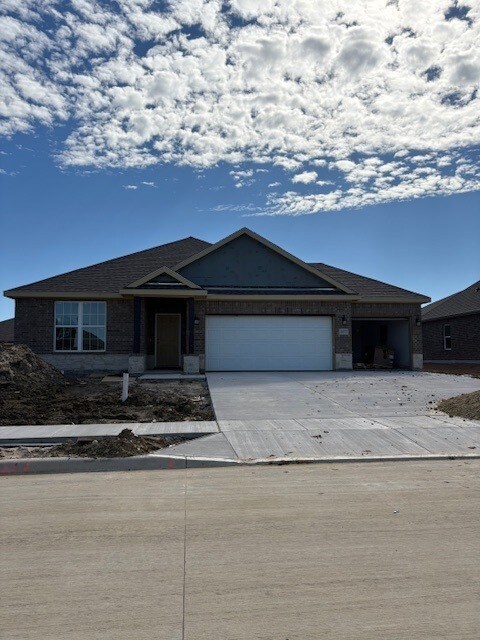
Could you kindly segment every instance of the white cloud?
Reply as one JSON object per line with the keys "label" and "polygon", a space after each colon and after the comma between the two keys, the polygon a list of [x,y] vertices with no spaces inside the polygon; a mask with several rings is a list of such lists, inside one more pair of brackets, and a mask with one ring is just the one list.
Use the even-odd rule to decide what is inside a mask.
{"label": "white cloud", "polygon": [[146,186],[152,187],[156,187],[155,182],[151,181],[142,181],[141,185],[142,184]]}
{"label": "white cloud", "polygon": [[129,190],[136,190],[139,188],[135,185],[130,184],[128,185],[124,185],[124,187],[122,188]]}
{"label": "white cloud", "polygon": [[306,171],[299,174],[294,175],[291,179],[292,183],[296,183],[309,184],[316,181],[318,174],[314,171]]}
{"label": "white cloud", "polygon": [[[51,127],[69,121],[69,133],[57,158],[64,166],[129,168],[168,163],[206,169],[224,163],[233,167],[232,177],[238,188],[252,186],[255,174],[274,166],[297,174],[290,178],[294,184],[312,185],[312,194],[283,193],[269,196],[269,212],[296,213],[358,206],[437,193],[446,194],[478,189],[478,163],[472,161],[471,152],[480,146],[480,6],[469,3],[468,19],[446,18],[453,0],[430,2],[367,0],[311,3],[299,0],[183,0],[159,4],[146,0],[125,0],[120,3],[100,3],[95,0],[43,0],[4,0],[0,6],[0,133],[33,132],[38,125]],[[331,192],[318,194],[318,188],[331,184]],[[244,169],[245,163],[261,165],[264,169]],[[323,169],[320,176],[311,167]]]}
{"label": "white cloud", "polygon": [[281,182],[276,181],[276,182],[269,183],[268,186],[270,188],[272,188],[277,187],[281,185]]}

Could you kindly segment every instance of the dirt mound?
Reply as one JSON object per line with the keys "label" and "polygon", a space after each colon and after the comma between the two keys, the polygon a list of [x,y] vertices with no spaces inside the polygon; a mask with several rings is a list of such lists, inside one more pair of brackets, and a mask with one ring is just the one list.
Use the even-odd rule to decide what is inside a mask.
{"label": "dirt mound", "polygon": [[25,345],[17,344],[6,344],[2,343],[0,346],[0,388],[8,389],[9,392],[16,391],[22,392],[30,395],[40,389],[64,386],[66,385],[66,380],[59,370],[46,362],[32,352],[30,348]]}
{"label": "dirt mound", "polygon": [[130,429],[123,429],[118,436],[103,438],[99,439],[75,442],[69,442],[59,445],[51,447],[49,451],[49,457],[63,457],[67,456],[100,458],[107,457],[126,457],[146,454],[158,449],[168,446],[168,441],[160,437],[148,437],[136,436]]}
{"label": "dirt mound", "polygon": [[465,394],[444,400],[440,401],[437,406],[437,409],[447,414],[451,417],[457,416],[467,419],[480,420],[480,391],[476,391],[471,393]]}

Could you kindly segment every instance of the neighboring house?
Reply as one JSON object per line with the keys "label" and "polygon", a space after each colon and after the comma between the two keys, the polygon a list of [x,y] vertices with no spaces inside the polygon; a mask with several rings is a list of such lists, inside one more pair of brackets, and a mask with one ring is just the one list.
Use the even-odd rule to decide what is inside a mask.
{"label": "neighboring house", "polygon": [[480,280],[463,290],[426,306],[422,310],[422,315],[424,350],[425,361],[444,363],[480,363]]}
{"label": "neighboring house", "polygon": [[0,342],[13,342],[14,338],[14,319],[3,320],[5,321],[0,321]]}
{"label": "neighboring house", "polygon": [[242,229],[214,244],[191,237],[6,291],[4,295],[16,299],[15,341],[29,345],[35,352],[61,369],[73,371],[104,370],[130,370],[133,374],[155,368],[182,368],[186,371],[263,370],[318,370],[351,369],[353,363],[371,360],[376,345],[395,350],[395,365],[419,370],[422,366],[421,304],[430,300],[425,296],[320,263],[308,264],[247,229]]}

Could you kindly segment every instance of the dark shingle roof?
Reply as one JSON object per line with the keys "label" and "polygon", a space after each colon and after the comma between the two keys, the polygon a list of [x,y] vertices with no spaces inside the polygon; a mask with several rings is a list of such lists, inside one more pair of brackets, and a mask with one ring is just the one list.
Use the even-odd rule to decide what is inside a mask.
{"label": "dark shingle roof", "polygon": [[356,293],[363,297],[373,298],[380,297],[387,297],[413,299],[418,297],[420,302],[426,299],[426,296],[392,285],[370,278],[353,273],[328,265],[321,263],[310,263],[316,268],[326,275],[339,282]]}
{"label": "dark shingle roof", "polygon": [[[164,266],[172,268],[179,263],[211,246],[211,243],[192,237],[184,239],[103,262],[9,290],[7,294],[14,297],[17,292],[51,292],[67,293],[79,292],[117,293],[131,283]],[[425,301],[425,297],[407,290],[321,263],[310,263],[316,268],[361,296],[370,298],[389,297],[412,299],[418,298],[418,302]]]}
{"label": "dark shingle roof", "polygon": [[480,313],[480,280],[463,290],[425,306],[422,310],[422,320],[426,321],[468,314]]}
{"label": "dark shingle roof", "polygon": [[13,342],[14,338],[14,319],[3,320],[5,321],[0,321],[0,342]]}
{"label": "dark shingle roof", "polygon": [[12,294],[19,291],[40,292],[89,292],[116,293],[131,283],[164,266],[171,267],[210,246],[208,242],[193,237],[189,237],[184,239],[103,262],[87,267],[79,269],[10,290]]}

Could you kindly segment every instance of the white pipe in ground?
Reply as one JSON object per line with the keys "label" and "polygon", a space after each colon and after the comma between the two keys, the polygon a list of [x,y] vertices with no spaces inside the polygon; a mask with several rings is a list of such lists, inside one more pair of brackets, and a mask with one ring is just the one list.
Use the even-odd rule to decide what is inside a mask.
{"label": "white pipe in ground", "polygon": [[126,401],[128,397],[129,381],[129,373],[123,373],[122,388],[122,402]]}

